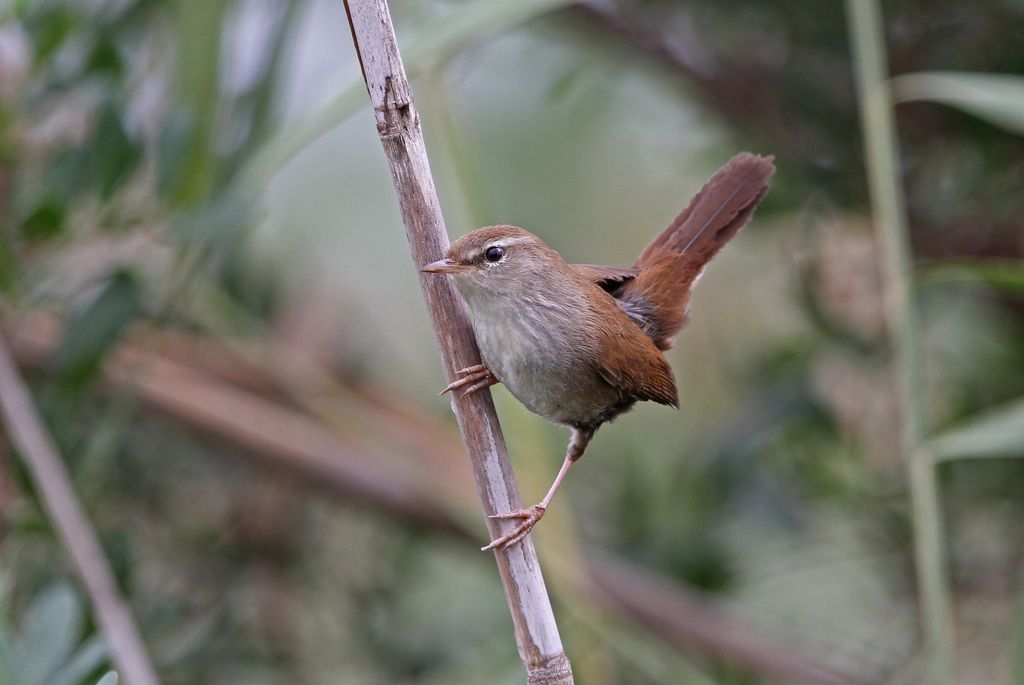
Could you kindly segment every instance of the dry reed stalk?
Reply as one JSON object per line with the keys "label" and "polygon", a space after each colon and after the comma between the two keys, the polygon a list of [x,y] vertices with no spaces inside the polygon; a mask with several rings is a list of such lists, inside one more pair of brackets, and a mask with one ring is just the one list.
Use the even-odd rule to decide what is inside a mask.
{"label": "dry reed stalk", "polygon": [[70,557],[73,565],[90,599],[96,618],[108,645],[113,661],[126,685],[158,685],[158,679],[128,605],[120,593],[98,537],[73,489],[69,475],[51,437],[44,426],[27,388],[20,375],[4,339],[0,335],[0,412],[11,442],[20,454],[31,476],[41,502]]}
{"label": "dry reed stalk", "polygon": [[861,109],[861,120],[873,218],[881,252],[887,325],[893,352],[892,366],[898,385],[903,457],[905,461],[910,494],[914,539],[914,552],[925,653],[928,664],[929,684],[950,685],[956,681],[954,623],[944,540],[944,522],[935,461],[925,441],[929,433],[922,334],[913,288],[913,267],[906,206],[899,169],[899,149],[885,44],[885,29],[879,0],[846,0],[850,38]]}
{"label": "dry reed stalk", "polygon": [[[443,257],[449,242],[430,169],[419,120],[394,33],[386,0],[346,0],[345,4],[354,44],[376,116],[378,132],[390,167],[413,259],[417,268]],[[568,685],[574,682],[571,667],[564,652],[534,547],[528,537],[522,544],[494,552],[513,621],[520,657],[527,671],[529,684]],[[491,515],[523,508],[489,391],[452,400],[485,514]],[[465,307],[447,279],[431,278],[421,274],[420,282],[449,381],[455,379],[455,371],[481,362]],[[488,517],[488,528],[493,538],[501,535],[500,523]]]}

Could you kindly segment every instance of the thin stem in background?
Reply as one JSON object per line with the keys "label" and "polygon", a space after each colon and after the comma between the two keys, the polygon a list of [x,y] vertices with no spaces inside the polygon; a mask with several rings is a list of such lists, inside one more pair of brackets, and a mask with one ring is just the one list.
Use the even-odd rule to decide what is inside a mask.
{"label": "thin stem in background", "polygon": [[[419,120],[394,33],[389,9],[385,0],[345,0],[345,5],[355,47],[377,121],[377,129],[390,167],[415,266],[419,267],[443,257],[448,247],[448,237],[428,161]],[[529,535],[520,545],[494,553],[514,625],[517,646],[531,685],[571,685],[574,679],[560,637],[535,550]],[[520,509],[522,505],[490,393],[482,392],[451,400],[486,516]],[[465,308],[449,280],[421,274],[420,281],[449,381],[454,379],[456,370],[479,363],[479,354]],[[488,518],[488,530],[493,538],[503,533],[504,523]]]}
{"label": "thin stem in background", "polygon": [[106,639],[113,661],[126,685],[157,685],[159,681],[127,603],[120,593],[96,532],[92,527],[74,491],[68,474],[53,442],[43,425],[33,402],[2,337],[0,337],[0,411],[12,444],[16,447],[26,465],[45,510],[59,535],[90,598],[97,621]]}
{"label": "thin stem in background", "polygon": [[894,350],[894,370],[898,377],[902,420],[902,450],[906,461],[911,497],[915,543],[915,560],[930,683],[948,685],[954,681],[953,648],[947,574],[943,544],[943,522],[939,504],[934,460],[923,445],[926,430],[923,352],[918,342],[919,326],[912,290],[912,267],[904,201],[898,166],[898,146],[895,133],[892,92],[888,79],[884,26],[877,0],[847,0],[847,14],[861,107],[862,125],[873,215],[884,261],[884,283],[888,326]]}

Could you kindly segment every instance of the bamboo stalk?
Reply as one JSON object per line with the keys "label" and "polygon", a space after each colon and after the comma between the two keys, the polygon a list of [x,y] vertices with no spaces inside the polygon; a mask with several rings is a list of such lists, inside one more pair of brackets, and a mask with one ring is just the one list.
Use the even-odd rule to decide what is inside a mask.
{"label": "bamboo stalk", "polygon": [[894,352],[894,366],[899,382],[899,400],[902,416],[902,446],[909,481],[915,538],[915,562],[930,683],[948,685],[954,681],[952,625],[943,540],[943,522],[939,503],[934,460],[923,445],[926,429],[923,353],[918,342],[919,322],[913,299],[910,246],[906,221],[906,210],[898,168],[898,145],[895,133],[892,92],[889,81],[882,17],[877,0],[847,0],[847,12],[861,107],[862,124],[872,207],[876,229],[884,260],[884,287],[888,327]]}
{"label": "bamboo stalk", "polygon": [[[389,163],[415,265],[419,267],[443,257],[449,242],[429,166],[418,116],[402,63],[386,0],[344,0],[356,51],[375,112],[378,131]],[[495,555],[513,621],[517,646],[531,684],[570,685],[573,681],[571,667],[565,655],[532,540],[527,539],[506,551],[497,551]],[[487,516],[522,508],[521,502],[490,393],[480,392],[452,401],[484,510]],[[420,283],[431,317],[448,379],[454,381],[456,370],[480,363],[480,357],[463,303],[447,280],[421,276]],[[487,518],[488,530],[493,537],[502,534],[500,522]]]}
{"label": "bamboo stalk", "polygon": [[0,411],[11,441],[23,459],[39,495],[40,500],[70,557],[74,567],[90,598],[97,621],[108,644],[113,662],[127,685],[155,685],[159,682],[127,602],[121,595],[96,533],[89,521],[73,489],[70,479],[51,437],[47,432],[4,341],[0,335]]}

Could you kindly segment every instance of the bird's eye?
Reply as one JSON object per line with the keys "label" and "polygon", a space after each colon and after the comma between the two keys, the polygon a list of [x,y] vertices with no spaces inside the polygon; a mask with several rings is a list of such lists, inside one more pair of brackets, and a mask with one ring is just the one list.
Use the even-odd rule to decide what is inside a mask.
{"label": "bird's eye", "polygon": [[504,254],[504,249],[500,246],[492,246],[487,249],[484,254],[486,261],[493,263],[498,262]]}

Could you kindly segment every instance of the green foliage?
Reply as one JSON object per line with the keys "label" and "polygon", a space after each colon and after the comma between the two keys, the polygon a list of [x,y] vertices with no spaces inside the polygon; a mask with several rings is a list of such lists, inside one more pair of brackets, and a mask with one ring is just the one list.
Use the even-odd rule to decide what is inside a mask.
{"label": "green foliage", "polygon": [[26,19],[26,26],[32,35],[35,43],[35,58],[38,64],[44,64],[57,50],[65,40],[80,23],[79,18],[70,7],[55,3],[26,3],[29,9]]}
{"label": "green foliage", "polygon": [[896,99],[904,102],[923,100],[940,103],[960,109],[1014,133],[1024,134],[1024,78],[1013,75],[947,72],[908,73],[893,80],[892,85]]}
{"label": "green foliage", "polygon": [[173,190],[175,185],[183,175],[190,141],[195,134],[195,120],[184,107],[173,107],[166,118],[165,124],[160,131],[158,141],[158,161],[159,165],[157,189],[162,196],[168,196]]}
{"label": "green foliage", "polygon": [[104,355],[119,338],[124,329],[142,312],[139,282],[130,272],[121,271],[116,273],[104,283],[99,293],[87,307],[76,317],[67,334],[56,357],[55,368],[61,379],[70,384],[80,384],[96,374]]}
{"label": "green foliage", "polygon": [[64,583],[58,582],[45,588],[32,598],[25,610],[17,628],[13,630],[5,620],[0,624],[0,681],[6,685],[81,685],[94,682],[91,678],[107,660],[107,650],[101,638],[96,634],[82,641],[84,625],[84,614],[81,601],[76,592]]}
{"label": "green foliage", "polygon": [[8,236],[0,234],[0,292],[7,294],[11,293],[17,283],[17,267],[11,247],[11,242]]}
{"label": "green foliage", "polygon": [[43,196],[31,210],[21,223],[21,234],[30,240],[43,240],[53,238],[60,234],[64,227],[65,213],[65,205],[63,201],[53,196]]}
{"label": "green foliage", "polygon": [[135,169],[140,159],[140,152],[137,145],[127,135],[121,117],[121,111],[108,102],[98,113],[92,145],[92,151],[89,168],[89,174],[101,197],[108,199],[129,174]]}
{"label": "green foliage", "polygon": [[998,407],[963,422],[954,428],[940,433],[931,440],[927,448],[934,458],[941,461],[955,459],[997,457],[1024,457],[1024,398],[1002,407]]}
{"label": "green foliage", "polygon": [[1010,296],[1024,296],[1024,263],[1017,261],[983,260],[945,262],[931,265],[922,269],[917,279],[918,287],[960,285],[981,285]]}

